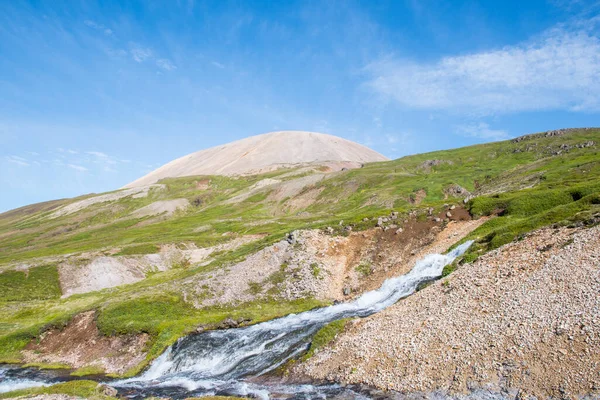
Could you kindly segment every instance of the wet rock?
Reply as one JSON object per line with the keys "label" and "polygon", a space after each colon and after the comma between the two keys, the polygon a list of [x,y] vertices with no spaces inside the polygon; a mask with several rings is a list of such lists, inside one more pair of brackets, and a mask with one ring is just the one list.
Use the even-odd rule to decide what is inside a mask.
{"label": "wet rock", "polygon": [[286,235],[286,239],[288,242],[289,243],[293,245],[296,244],[298,235],[296,231],[295,231]]}
{"label": "wet rock", "polygon": [[226,329],[237,328],[239,325],[237,321],[229,317],[228,317],[220,323],[217,327],[217,329]]}
{"label": "wet rock", "polygon": [[98,384],[97,389],[102,395],[110,397],[115,397],[118,395],[118,391],[114,388],[108,385],[104,384]]}

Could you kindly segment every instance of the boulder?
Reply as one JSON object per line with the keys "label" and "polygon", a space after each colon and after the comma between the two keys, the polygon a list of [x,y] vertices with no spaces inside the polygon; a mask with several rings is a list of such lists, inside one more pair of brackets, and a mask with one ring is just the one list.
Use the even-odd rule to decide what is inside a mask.
{"label": "boulder", "polygon": [[97,389],[102,395],[110,397],[117,397],[118,393],[118,391],[114,388],[108,385],[104,384],[97,384]]}

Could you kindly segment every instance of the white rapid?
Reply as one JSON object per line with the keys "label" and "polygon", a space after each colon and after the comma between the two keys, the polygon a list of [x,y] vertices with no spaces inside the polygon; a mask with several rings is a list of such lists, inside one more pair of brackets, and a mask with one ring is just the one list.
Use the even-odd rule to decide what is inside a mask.
{"label": "white rapid", "polygon": [[338,304],[297,314],[243,328],[213,331],[188,336],[181,339],[158,358],[145,373],[135,378],[110,383],[115,387],[137,393],[161,393],[161,389],[179,387],[188,393],[209,394],[251,395],[258,398],[268,398],[275,393],[286,393],[285,398],[289,398],[289,390],[303,390],[307,395],[294,398],[313,398],[325,395],[324,390],[336,390],[336,386],[316,387],[310,385],[274,388],[250,383],[243,379],[263,375],[303,352],[310,346],[310,341],[315,332],[329,322],[350,317],[365,317],[382,310],[414,292],[420,283],[437,278],[442,274],[443,268],[465,252],[473,242],[465,242],[446,255],[432,254],[418,261],[410,273],[386,280],[379,289],[365,293],[352,302]]}

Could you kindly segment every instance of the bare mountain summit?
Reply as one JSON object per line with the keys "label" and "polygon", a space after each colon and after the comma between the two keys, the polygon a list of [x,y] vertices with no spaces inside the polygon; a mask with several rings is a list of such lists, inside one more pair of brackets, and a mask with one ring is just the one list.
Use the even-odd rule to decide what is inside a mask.
{"label": "bare mountain summit", "polygon": [[363,163],[383,161],[388,161],[386,157],[360,144],[335,136],[318,133],[298,131],[282,131],[259,135],[193,153],[172,161],[141,178],[125,186],[127,188],[137,187],[152,184],[163,178],[199,175],[242,175],[266,172],[280,168],[309,164],[323,164],[335,170],[344,167],[358,167]]}

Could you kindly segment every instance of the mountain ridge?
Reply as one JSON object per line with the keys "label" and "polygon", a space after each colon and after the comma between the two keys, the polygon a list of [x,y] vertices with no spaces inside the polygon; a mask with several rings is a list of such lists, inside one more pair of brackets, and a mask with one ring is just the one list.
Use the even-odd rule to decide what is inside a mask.
{"label": "mountain ridge", "polygon": [[388,158],[365,146],[333,135],[304,131],[277,131],[249,137],[195,152],[173,160],[144,176],[122,187],[131,188],[156,183],[159,179],[198,175],[223,175],[227,176],[255,174],[273,171],[280,168],[311,164],[325,164],[331,170],[356,168],[365,163],[390,160]]}

